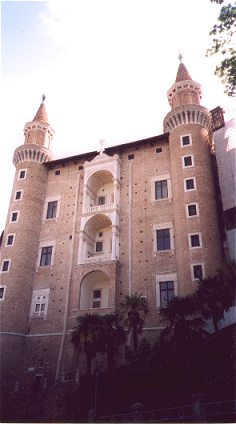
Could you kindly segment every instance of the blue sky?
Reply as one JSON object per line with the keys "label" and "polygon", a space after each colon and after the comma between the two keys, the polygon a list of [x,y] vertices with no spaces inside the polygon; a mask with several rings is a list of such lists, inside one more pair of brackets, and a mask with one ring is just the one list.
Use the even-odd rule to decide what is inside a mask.
{"label": "blue sky", "polygon": [[213,72],[218,58],[205,58],[206,49],[212,44],[208,33],[216,22],[220,7],[209,0],[170,0],[166,3],[159,0],[52,0],[48,1],[1,1],[2,48],[1,63],[1,88],[2,114],[1,139],[4,144],[4,151],[0,158],[0,187],[2,203],[0,221],[0,230],[4,227],[14,174],[12,159],[15,148],[24,143],[23,130],[25,123],[32,120],[39,106],[42,94],[46,93],[46,104],[50,122],[56,132],[52,146],[55,157],[61,157],[99,149],[99,139],[106,139],[105,147],[161,134],[163,118],[169,110],[166,93],[174,82],[179,62],[178,53],[180,48],[183,55],[183,60],[193,79],[202,84],[203,90],[203,105],[210,109],[219,105],[223,106],[231,118],[235,104],[223,94],[224,88]]}

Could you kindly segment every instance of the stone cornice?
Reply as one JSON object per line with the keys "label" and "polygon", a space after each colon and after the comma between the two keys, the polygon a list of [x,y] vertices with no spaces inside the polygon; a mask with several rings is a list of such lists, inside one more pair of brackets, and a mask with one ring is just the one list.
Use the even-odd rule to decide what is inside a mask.
{"label": "stone cornice", "polygon": [[190,124],[199,124],[206,128],[208,131],[212,131],[212,120],[210,112],[202,106],[198,105],[191,104],[193,105],[187,105],[178,107],[169,112],[166,116],[164,120],[164,132],[170,133],[176,128],[183,125]]}
{"label": "stone cornice", "polygon": [[42,163],[50,161],[52,158],[52,152],[46,148],[35,144],[28,144],[20,146],[15,150],[13,158],[13,162],[15,166],[20,163],[23,162],[35,162]]}

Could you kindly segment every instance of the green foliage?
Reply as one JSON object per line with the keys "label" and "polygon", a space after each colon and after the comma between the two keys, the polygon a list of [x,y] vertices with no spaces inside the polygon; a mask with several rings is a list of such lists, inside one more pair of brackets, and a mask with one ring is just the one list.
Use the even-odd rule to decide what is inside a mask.
{"label": "green foliage", "polygon": [[[222,6],[218,20],[219,24],[215,24],[210,34],[213,38],[213,44],[211,48],[207,50],[207,56],[211,56],[215,54],[221,53],[224,57],[220,64],[215,68],[215,73],[222,81],[226,88],[225,93],[231,96],[236,96],[236,48],[235,44],[236,32],[236,1],[233,5],[229,4],[225,6]],[[220,0],[210,0],[220,4],[224,1]]]}

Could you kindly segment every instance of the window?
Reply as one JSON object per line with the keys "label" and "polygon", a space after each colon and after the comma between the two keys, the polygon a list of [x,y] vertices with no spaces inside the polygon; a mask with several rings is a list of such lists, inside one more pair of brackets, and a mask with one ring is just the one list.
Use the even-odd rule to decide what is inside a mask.
{"label": "window", "polygon": [[204,278],[204,269],[203,264],[196,264],[192,265],[192,278],[193,280],[200,279]]}
{"label": "window", "polygon": [[134,159],[134,154],[129,154],[128,156],[128,160],[130,160]]}
{"label": "window", "polygon": [[99,196],[98,199],[98,205],[105,205],[105,196]]}
{"label": "window", "polygon": [[9,234],[7,235],[6,246],[12,246],[14,243],[14,239],[15,235],[13,234]]}
{"label": "window", "polygon": [[200,215],[198,213],[198,204],[196,203],[192,203],[194,204],[190,204],[186,205],[186,211],[187,217],[192,217]]}
{"label": "window", "polygon": [[95,248],[97,253],[100,252],[104,251],[103,250],[103,242],[101,241],[97,241],[96,244]]}
{"label": "window", "polygon": [[182,157],[182,160],[183,168],[190,167],[194,166],[194,162],[193,155],[188,155],[190,156],[186,156]]}
{"label": "window", "polygon": [[102,290],[100,289],[94,289],[92,295],[92,308],[100,308],[101,306],[101,294]]}
{"label": "window", "polygon": [[10,260],[3,260],[2,262],[2,266],[1,271],[4,272],[8,272],[10,267]]}
{"label": "window", "polygon": [[185,191],[194,190],[196,189],[196,182],[195,178],[188,178],[184,180],[184,187]]}
{"label": "window", "polygon": [[25,179],[26,177],[27,170],[20,170],[19,173],[18,179]]}
{"label": "window", "polygon": [[12,212],[11,215],[11,222],[17,222],[19,214],[19,212],[15,211],[16,212]]}
{"label": "window", "polygon": [[42,267],[46,266],[50,266],[51,264],[52,258],[52,254],[53,246],[44,246],[46,247],[42,247],[40,261],[40,266]]}
{"label": "window", "polygon": [[156,154],[158,154],[162,152],[162,148],[161,147],[157,147],[159,148],[156,148]]}
{"label": "window", "polygon": [[45,318],[47,314],[48,305],[49,297],[49,293],[50,289],[35,289],[37,290],[33,290],[32,299],[31,305],[30,316],[34,318],[44,317]]}
{"label": "window", "polygon": [[175,295],[174,292],[174,281],[161,281],[159,282],[160,294],[160,307],[162,308],[166,308],[171,299],[173,299]]}
{"label": "window", "polygon": [[19,190],[15,192],[15,199],[13,200],[20,200],[22,197],[22,190]]}
{"label": "window", "polygon": [[0,286],[0,301],[3,301],[5,298],[6,286]]}
{"label": "window", "polygon": [[201,247],[201,237],[200,233],[196,233],[198,234],[189,234],[189,244],[191,248],[200,247]]}
{"label": "window", "polygon": [[55,173],[55,175],[60,175],[60,170],[56,170]]}
{"label": "window", "polygon": [[48,204],[47,210],[46,219],[51,219],[56,218],[57,212],[58,201],[49,201]]}
{"label": "window", "polygon": [[156,230],[157,247],[157,251],[171,250],[170,249],[170,229],[168,228],[166,229],[162,229]]}
{"label": "window", "polygon": [[181,147],[184,147],[192,144],[191,135],[185,135],[180,137],[181,141]]}
{"label": "window", "polygon": [[168,189],[167,180],[162,180],[158,181],[155,181],[155,200],[157,200],[161,199],[168,198]]}

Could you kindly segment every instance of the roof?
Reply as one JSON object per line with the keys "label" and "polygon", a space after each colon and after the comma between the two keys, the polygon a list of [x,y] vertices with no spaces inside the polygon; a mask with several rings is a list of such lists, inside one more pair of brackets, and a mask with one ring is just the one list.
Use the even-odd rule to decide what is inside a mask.
{"label": "roof", "polygon": [[[111,155],[117,153],[121,153],[125,150],[133,148],[137,148],[143,145],[148,144],[152,145],[161,142],[169,142],[169,133],[165,133],[163,134],[144,139],[132,142],[122,144],[110,147],[104,149],[104,153]],[[67,157],[45,162],[45,165],[52,168],[57,165],[72,161],[72,162],[76,163],[82,160],[90,160],[94,158],[100,152],[96,151],[84,153],[78,155]]]}
{"label": "roof", "polygon": [[181,62],[179,65],[175,82],[179,82],[187,80],[192,80],[192,79],[187,69],[183,63]]}
{"label": "roof", "polygon": [[38,110],[33,120],[34,121],[39,121],[44,123],[48,123],[48,118],[44,102],[43,101],[40,105]]}

